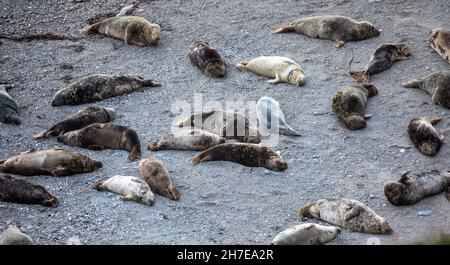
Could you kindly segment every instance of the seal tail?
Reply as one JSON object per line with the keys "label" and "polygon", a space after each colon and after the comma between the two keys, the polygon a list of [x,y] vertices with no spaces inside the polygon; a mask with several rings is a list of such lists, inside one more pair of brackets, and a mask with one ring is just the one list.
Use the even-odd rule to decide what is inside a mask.
{"label": "seal tail", "polygon": [[242,69],[247,69],[247,64],[248,66],[249,61],[243,61],[239,62],[236,66],[237,68]]}
{"label": "seal tail", "polygon": [[142,81],[142,85],[148,87],[157,87],[161,86],[161,82],[156,81],[149,79],[144,80]]}
{"label": "seal tail", "polygon": [[188,161],[192,164],[194,165],[208,160],[207,157],[207,153],[208,149],[195,156],[189,158]]}
{"label": "seal tail", "polygon": [[368,83],[369,81],[369,75],[364,72],[365,71],[357,70],[350,70],[349,73],[353,79],[359,82],[364,83]]}
{"label": "seal tail", "polygon": [[278,26],[276,30],[272,31],[273,34],[284,33],[290,32],[294,31],[294,29],[292,25],[288,24],[282,24]]}
{"label": "seal tail", "polygon": [[98,191],[103,191],[104,189],[102,188],[102,184],[103,184],[105,180],[100,180],[98,181],[97,181],[93,183],[90,186],[89,184],[89,188],[94,189],[96,189]]}
{"label": "seal tail", "polygon": [[86,36],[90,34],[96,33],[101,24],[101,22],[98,22],[91,25],[87,25],[80,30],[80,34],[83,36]]}
{"label": "seal tail", "polygon": [[303,136],[300,134],[295,130],[288,125],[286,123],[285,127],[283,127],[279,128],[279,134],[283,135],[292,136]]}
{"label": "seal tail", "polygon": [[403,82],[403,87],[408,88],[419,88],[419,87],[422,82],[421,80],[412,80],[408,81],[404,83]]}

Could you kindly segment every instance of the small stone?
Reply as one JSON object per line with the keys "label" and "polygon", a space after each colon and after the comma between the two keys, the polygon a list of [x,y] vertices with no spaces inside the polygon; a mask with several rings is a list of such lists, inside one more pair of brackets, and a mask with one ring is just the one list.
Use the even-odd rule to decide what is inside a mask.
{"label": "small stone", "polygon": [[422,210],[418,212],[418,215],[421,216],[430,216],[432,212],[431,210]]}
{"label": "small stone", "polygon": [[406,150],[403,148],[402,147],[399,151],[401,152],[399,153],[405,153]]}

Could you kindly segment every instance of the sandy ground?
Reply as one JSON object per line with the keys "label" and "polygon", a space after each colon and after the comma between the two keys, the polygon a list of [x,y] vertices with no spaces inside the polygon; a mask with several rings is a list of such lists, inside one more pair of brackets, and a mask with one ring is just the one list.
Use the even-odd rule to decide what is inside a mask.
{"label": "sandy ground", "polygon": [[[59,178],[40,176],[25,178],[31,182],[43,185],[61,201],[57,209],[0,202],[0,232],[9,224],[17,224],[39,244],[66,244],[69,238],[76,237],[84,244],[268,244],[279,231],[301,222],[297,216],[298,209],[305,203],[321,198],[339,196],[359,200],[390,221],[395,231],[392,236],[375,236],[345,231],[331,244],[366,244],[368,240],[388,244],[408,243],[437,233],[450,231],[450,206],[442,194],[429,198],[407,207],[395,207],[388,202],[383,193],[383,182],[399,178],[401,172],[447,169],[450,147],[447,142],[435,157],[425,157],[414,148],[406,133],[407,124],[414,117],[431,114],[444,118],[437,128],[444,129],[450,125],[449,110],[433,105],[429,96],[421,91],[402,88],[401,83],[409,79],[423,76],[434,71],[449,69],[449,65],[428,47],[427,40],[430,29],[450,26],[450,6],[448,1],[437,0],[429,1],[277,1],[176,1],[146,1],[136,14],[161,25],[163,30],[160,44],[156,47],[128,46],[122,41],[96,35],[81,40],[85,49],[78,53],[69,47],[72,41],[37,41],[21,43],[4,40],[0,48],[0,78],[14,84],[11,94],[20,106],[23,123],[19,126],[0,124],[0,146],[2,159],[32,148],[42,149],[61,145],[54,139],[35,141],[31,136],[79,110],[81,106],[53,108],[49,105],[55,92],[69,83],[93,73],[136,74],[162,81],[162,88],[152,88],[99,102],[99,106],[113,107],[124,116],[115,123],[132,127],[139,133],[143,149],[148,141],[156,139],[169,132],[171,123],[178,113],[170,113],[174,101],[185,100],[192,104],[195,93],[201,93],[204,101],[255,101],[265,94],[279,101],[291,126],[298,129],[304,136],[298,138],[282,137],[275,149],[281,151],[289,166],[286,171],[278,173],[259,168],[249,168],[229,162],[211,162],[192,166],[185,160],[196,153],[178,151],[144,152],[144,157],[156,157],[164,161],[174,182],[183,193],[179,203],[158,196],[155,205],[151,207],[119,199],[115,194],[98,192],[87,188],[90,182],[117,174],[139,176],[138,162],[129,163],[125,151],[96,151],[67,147],[79,151],[103,162],[104,168],[94,173]],[[2,0],[0,4],[0,32],[10,34],[52,33],[77,36],[88,18],[103,13],[119,10],[127,1],[89,1],[77,5],[69,1],[48,1]],[[380,94],[369,102],[368,110],[373,116],[364,130],[352,131],[343,128],[331,112],[331,98],[336,91],[351,82],[347,65],[352,49],[355,56],[353,68],[363,67],[373,50],[381,43],[404,41],[413,47],[413,58],[396,63],[392,68],[373,77],[371,82],[378,87]],[[338,50],[331,41],[312,39],[294,34],[270,34],[276,25],[300,17],[326,14],[339,14],[371,22],[384,31],[378,38],[349,43]],[[307,75],[306,86],[298,88],[287,84],[269,85],[266,78],[237,70],[234,66],[238,61],[264,55],[278,55],[291,57],[302,65]],[[223,79],[209,78],[190,65],[186,51],[194,40],[207,40],[229,60],[229,74]],[[74,69],[63,69],[62,63],[72,64]]]}

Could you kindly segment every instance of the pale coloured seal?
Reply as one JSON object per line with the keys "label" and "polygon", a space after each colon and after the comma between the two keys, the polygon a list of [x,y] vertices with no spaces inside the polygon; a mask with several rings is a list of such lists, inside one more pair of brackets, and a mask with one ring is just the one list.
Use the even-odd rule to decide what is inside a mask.
{"label": "pale coloured seal", "polygon": [[241,164],[248,167],[263,167],[270,170],[279,171],[285,170],[288,166],[282,157],[280,153],[273,150],[268,146],[261,144],[235,143],[224,143],[212,147],[189,159],[189,162],[193,164],[210,161],[229,161]]}
{"label": "pale coloured seal", "polygon": [[409,81],[403,84],[404,87],[409,88],[417,88],[429,93],[432,97],[432,101],[436,104],[442,106],[446,108],[450,108],[450,71],[438,71],[420,79],[414,80]]}
{"label": "pale coloured seal", "polygon": [[296,225],[285,230],[279,233],[273,240],[271,244],[274,245],[321,245],[333,240],[341,232],[340,228],[333,226],[327,226],[311,223],[306,223],[304,224]]}
{"label": "pale coloured seal", "polygon": [[[264,130],[272,131],[277,130],[278,133],[283,135],[298,136],[302,136],[298,132],[289,126],[286,122],[285,116],[280,107],[278,102],[274,99],[270,97],[264,96],[257,101],[256,107],[256,111],[261,131],[261,125]],[[274,122],[271,122],[273,118]]]}
{"label": "pale coloured seal", "polygon": [[332,40],[336,42],[335,46],[338,48],[342,47],[346,42],[363,40],[378,36],[380,35],[380,31],[367,21],[363,21],[359,22],[351,18],[342,16],[328,16],[316,16],[297,19],[287,24],[280,25],[273,33],[278,33],[293,32],[313,38]]}
{"label": "pale coloured seal", "polygon": [[53,149],[41,150],[37,150],[33,149],[12,157],[6,160],[0,160],[0,172],[29,176],[38,175],[50,175],[58,177],[83,173],[88,173],[96,170],[102,168],[102,163],[75,151],[71,151],[61,148],[51,148]]}
{"label": "pale coloured seal", "polygon": [[234,139],[241,142],[254,143],[260,143],[260,135],[257,128],[250,127],[250,123],[248,117],[239,112],[234,110],[223,110],[217,109],[215,110],[207,111],[193,114],[178,122],[177,127],[191,127],[201,129],[215,134],[227,139]]}
{"label": "pale coloured seal", "polygon": [[85,36],[89,34],[98,33],[103,34],[118,39],[124,40],[126,44],[134,44],[143,47],[149,45],[156,45],[160,38],[161,29],[159,25],[151,23],[144,18],[136,16],[115,16],[90,25],[86,25],[81,31],[81,35]]}
{"label": "pale coloured seal", "polygon": [[147,205],[153,205],[155,200],[155,196],[145,181],[139,178],[131,176],[124,176],[116,175],[112,177],[105,180],[101,180],[91,184],[91,188],[95,189],[99,191],[107,191],[115,193],[121,195],[121,199],[126,200],[131,200]]}
{"label": "pale coloured seal", "polygon": [[335,114],[337,119],[343,122],[346,127],[352,130],[356,130],[361,129],[366,127],[366,122],[365,120],[371,117],[371,114],[367,114],[366,111],[368,98],[377,95],[378,91],[376,87],[370,84],[351,84],[338,91],[332,98],[332,108]]}
{"label": "pale coloured seal", "polygon": [[396,61],[408,59],[412,56],[412,52],[411,48],[408,44],[404,43],[386,43],[388,44],[383,44],[377,47],[370,57],[369,61],[366,65],[362,70],[350,70],[349,72],[352,78],[363,83],[368,83],[370,76],[381,72],[391,67]]}
{"label": "pale coloured seal", "polygon": [[153,191],[163,196],[176,201],[180,199],[181,195],[180,191],[173,185],[169,174],[164,166],[162,162],[156,159],[142,159],[139,164],[139,170],[145,181],[150,187]]}
{"label": "pale coloured seal", "polygon": [[308,203],[299,210],[299,217],[302,219],[306,217],[316,218],[335,225],[346,228],[352,231],[374,234],[391,234],[393,231],[388,221],[377,214],[371,209],[369,207],[358,201],[350,199],[338,198],[328,198],[315,201],[317,202]]}
{"label": "pale coloured seal", "polygon": [[276,56],[262,56],[248,61],[241,61],[235,66],[240,69],[244,69],[252,72],[259,75],[268,77],[273,79],[267,81],[272,84],[276,84],[282,82],[292,84],[298,86],[303,86],[305,82],[305,74],[303,70],[298,63],[291,59],[286,57]]}
{"label": "pale coloured seal", "polygon": [[215,145],[220,144],[225,142],[225,138],[219,136],[210,132],[202,130],[182,130],[182,131],[171,133],[165,136],[158,141],[154,141],[148,144],[148,149],[153,151],[173,149],[171,150],[185,150],[202,151],[211,147]]}
{"label": "pale coloured seal", "polygon": [[200,69],[204,73],[209,76],[216,77],[224,77],[226,74],[226,68],[227,64],[226,61],[218,51],[218,50],[210,46],[211,45],[207,42],[196,41],[189,49],[188,54],[190,60],[192,64]]}
{"label": "pale coloured seal", "polygon": [[407,130],[410,138],[420,152],[426,155],[433,156],[439,151],[441,146],[443,142],[444,136],[439,133],[434,127],[433,125],[440,121],[442,119],[437,117],[429,116],[423,116],[425,117],[415,118],[411,120]]}
{"label": "pale coloured seal", "polygon": [[121,125],[100,123],[95,123],[80,129],[62,134],[57,137],[58,141],[68,145],[81,147],[94,150],[110,149],[123,150],[127,151],[130,153],[128,157],[130,161],[134,161],[140,159],[141,155],[140,141],[137,133],[133,130],[127,127]]}
{"label": "pale coloured seal", "polygon": [[94,74],[83,78],[77,82],[73,83],[66,87],[59,90],[55,95],[52,101],[52,106],[73,105],[77,105],[90,102],[99,101],[108,98],[132,92],[147,87],[159,86],[162,85],[158,82],[140,77],[135,75],[114,75]]}
{"label": "pale coloured seal", "polygon": [[0,235],[0,245],[34,245],[34,243],[32,239],[27,235],[20,231],[18,227],[13,225],[9,225],[7,229]]}
{"label": "pale coloured seal", "polygon": [[430,40],[429,38],[431,48],[435,51],[445,60],[449,63],[450,63],[450,30],[446,30],[441,28],[433,29],[430,33]]}
{"label": "pale coloured seal", "polygon": [[423,172],[415,174],[407,172],[402,175],[399,181],[389,181],[384,184],[384,191],[385,195],[389,201],[391,203],[398,206],[405,205],[410,205],[415,203],[426,197],[435,195],[445,191],[447,199],[450,200],[450,172],[446,171],[433,170],[429,172]]}
{"label": "pale coloured seal", "polygon": [[18,125],[22,122],[21,121],[18,115],[19,109],[18,111],[18,106],[15,100],[8,94],[7,89],[9,89],[13,86],[10,85],[0,84],[0,122],[13,124]]}
{"label": "pale coloured seal", "polygon": [[0,176],[0,201],[7,202],[17,203],[22,204],[40,204],[44,206],[53,207],[58,207],[58,199],[52,195],[43,187],[39,185],[35,185],[24,180],[16,178],[9,176]]}
{"label": "pale coloured seal", "polygon": [[60,135],[70,131],[77,130],[85,127],[91,124],[96,123],[107,123],[114,120],[116,116],[114,109],[94,106],[90,106],[81,109],[76,113],[66,118],[54,125],[49,129],[38,134],[33,137],[36,139],[47,138]]}

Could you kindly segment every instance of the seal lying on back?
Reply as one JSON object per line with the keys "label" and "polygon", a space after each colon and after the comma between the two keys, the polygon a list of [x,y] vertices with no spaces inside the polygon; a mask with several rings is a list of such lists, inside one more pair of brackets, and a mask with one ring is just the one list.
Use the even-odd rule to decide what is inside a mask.
{"label": "seal lying on back", "polygon": [[384,184],[384,192],[389,202],[397,206],[406,205],[410,205],[415,203],[426,197],[435,195],[445,191],[448,200],[450,200],[450,172],[446,171],[433,170],[433,171],[414,174],[407,172],[402,175],[399,181],[389,181]]}
{"label": "seal lying on back", "polygon": [[401,60],[409,59],[412,54],[411,48],[408,44],[404,43],[389,43],[387,44],[383,44],[376,48],[372,54],[366,66],[361,70],[350,70],[349,72],[353,79],[365,83],[369,83],[369,76],[379,73],[391,67],[396,61]]}
{"label": "seal lying on back", "polygon": [[342,121],[346,127],[352,130],[356,130],[361,129],[366,127],[366,123],[365,119],[371,118],[371,115],[366,113],[367,102],[368,98],[377,95],[378,91],[374,85],[368,84],[352,84],[342,89],[336,93],[332,99],[332,107],[338,120]]}
{"label": "seal lying on back", "polygon": [[161,29],[159,25],[151,23],[144,18],[136,16],[116,16],[104,20],[84,27],[81,31],[81,35],[85,36],[89,34],[98,33],[103,34],[118,39],[124,40],[126,44],[134,44],[142,47],[157,44],[160,38],[160,33]]}
{"label": "seal lying on back", "polygon": [[250,127],[250,123],[247,117],[239,112],[232,110],[212,110],[194,114],[184,119],[177,124],[178,127],[193,127],[201,129],[220,136],[226,139],[234,139],[241,142],[256,143],[260,143],[260,135],[258,129]]}
{"label": "seal lying on back", "polygon": [[167,171],[162,162],[156,159],[142,159],[139,164],[139,170],[145,181],[150,187],[154,191],[159,194],[172,200],[176,201],[180,199],[181,195],[180,191],[173,185],[168,172]]}
{"label": "seal lying on back", "polygon": [[0,172],[29,176],[38,175],[50,175],[58,177],[83,173],[88,173],[96,170],[102,168],[102,163],[85,156],[80,153],[59,148],[51,148],[53,149],[41,150],[31,150],[12,157],[6,160],[0,160]]}
{"label": "seal lying on back", "polygon": [[154,141],[148,144],[148,149],[153,151],[173,149],[174,150],[185,150],[202,151],[211,147],[215,145],[220,144],[225,142],[225,138],[219,136],[215,134],[202,130],[184,130],[182,131],[168,134],[159,141]]}
{"label": "seal lying on back", "polygon": [[279,152],[276,152],[269,147],[261,144],[233,143],[224,143],[212,147],[189,159],[192,164],[196,164],[209,161],[229,161],[241,164],[248,167],[262,167],[276,171],[282,171],[288,168],[287,164],[283,159]]}
{"label": "seal lying on back", "polygon": [[430,33],[430,44],[431,48],[437,52],[441,57],[449,63],[450,63],[450,30],[446,30],[441,28],[433,29]]}
{"label": "seal lying on back", "polygon": [[13,124],[18,125],[22,122],[21,121],[18,115],[18,108],[17,104],[13,98],[7,93],[6,89],[9,89],[13,86],[2,84],[0,84],[0,122]]}
{"label": "seal lying on back", "polygon": [[[286,123],[285,117],[280,107],[278,102],[274,99],[266,96],[262,96],[258,101],[256,105],[256,111],[258,119],[264,130],[272,131],[276,130],[276,134],[277,133],[284,135],[297,136],[302,136],[298,133]],[[273,118],[274,122],[271,122]]]}
{"label": "seal lying on back", "polygon": [[291,84],[298,86],[303,86],[305,82],[305,75],[303,70],[300,65],[291,59],[286,57],[274,56],[263,56],[254,59],[250,61],[242,61],[238,63],[236,67],[238,68],[247,70],[262,76],[264,76],[275,79],[267,81],[272,84],[275,84],[283,82]]}
{"label": "seal lying on back", "polygon": [[329,198],[325,199],[322,199],[312,203],[308,203],[302,207],[299,213],[299,217],[302,219],[306,217],[316,218],[335,225],[346,228],[352,231],[373,234],[391,234],[393,231],[388,221],[377,214],[367,206],[360,202],[355,200],[340,198]]}
{"label": "seal lying on back", "polygon": [[50,194],[45,188],[39,185],[35,185],[23,180],[11,177],[12,176],[0,176],[0,201],[7,202],[17,203],[22,204],[39,204],[44,206],[53,207],[58,207],[58,199]]}
{"label": "seal lying on back", "polygon": [[108,108],[93,106],[83,108],[76,113],[66,118],[60,122],[54,125],[49,129],[38,134],[34,136],[35,139],[48,138],[53,136],[57,136],[65,133],[71,131],[80,129],[94,123],[107,123],[115,119],[115,112],[112,108]]}
{"label": "seal lying on back", "polygon": [[227,64],[225,60],[220,54],[217,49],[212,47],[206,42],[196,42],[190,47],[188,56],[192,64],[202,70],[206,75],[214,77],[224,77],[226,74],[226,66]]}
{"label": "seal lying on back", "polygon": [[0,245],[33,245],[34,243],[32,239],[27,235],[21,232],[19,228],[15,226],[11,225],[0,235]]}
{"label": "seal lying on back", "polygon": [[134,75],[111,75],[95,74],[83,78],[80,80],[58,91],[55,95],[52,101],[52,106],[73,105],[77,105],[90,102],[103,100],[104,99],[132,92],[140,89],[144,87],[160,86],[160,83],[152,80],[147,79]]}
{"label": "seal lying on back", "polygon": [[128,157],[130,161],[134,161],[140,159],[141,155],[140,141],[138,136],[135,131],[124,126],[112,124],[107,124],[95,123],[81,129],[68,132],[57,137],[58,141],[68,145],[81,147],[94,150],[111,149],[124,150],[130,152]]}
{"label": "seal lying on back", "polygon": [[359,22],[348,17],[340,16],[315,16],[313,17],[301,18],[287,24],[281,25],[272,33],[278,33],[293,32],[305,35],[309,37],[323,39],[332,40],[336,42],[335,46],[338,48],[342,47],[346,42],[363,40],[378,36],[380,35],[380,31],[374,27],[370,22],[364,21]]}
{"label": "seal lying on back", "polygon": [[96,182],[91,185],[91,188],[95,189],[99,191],[109,191],[121,195],[121,199],[126,200],[131,200],[147,205],[153,205],[155,200],[155,196],[145,181],[139,178],[131,176],[124,176],[116,175],[112,177],[105,180],[101,180]]}
{"label": "seal lying on back", "polygon": [[423,78],[416,80],[412,80],[407,82],[403,84],[404,87],[409,88],[418,88],[429,93],[432,97],[432,101],[436,104],[450,109],[450,71],[439,71],[431,74]]}
{"label": "seal lying on back", "polygon": [[422,154],[433,156],[439,151],[441,146],[443,142],[444,136],[439,134],[437,130],[432,126],[442,119],[430,116],[423,116],[425,117],[416,118],[412,119],[409,125],[407,130],[410,138],[415,145],[419,150]]}
{"label": "seal lying on back", "polygon": [[317,224],[311,223],[307,223],[294,226],[283,231],[278,234],[272,241],[272,245],[321,245],[326,243],[336,238],[337,235],[340,234],[341,230],[340,228],[333,226],[325,226]]}

